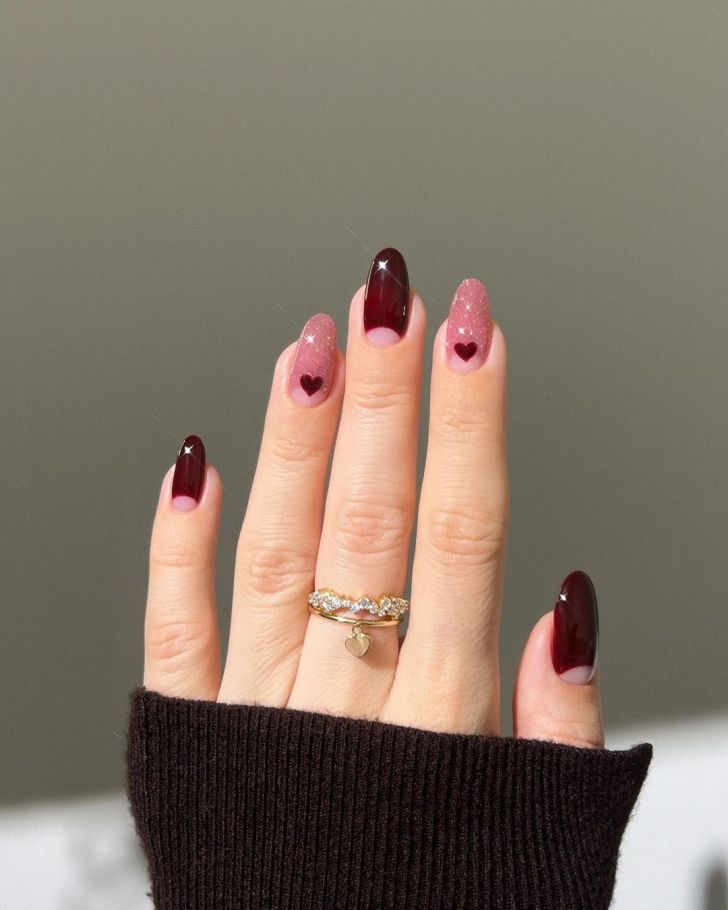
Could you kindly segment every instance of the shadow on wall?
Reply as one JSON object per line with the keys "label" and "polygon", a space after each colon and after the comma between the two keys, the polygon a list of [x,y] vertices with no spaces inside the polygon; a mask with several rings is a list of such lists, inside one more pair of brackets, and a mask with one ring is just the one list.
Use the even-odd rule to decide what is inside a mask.
{"label": "shadow on wall", "polygon": [[702,910],[728,910],[728,872],[725,865],[717,859],[708,869],[705,881]]}

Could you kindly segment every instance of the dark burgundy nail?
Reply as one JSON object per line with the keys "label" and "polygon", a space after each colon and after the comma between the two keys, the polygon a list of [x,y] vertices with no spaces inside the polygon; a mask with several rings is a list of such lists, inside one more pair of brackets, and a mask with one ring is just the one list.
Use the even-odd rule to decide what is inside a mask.
{"label": "dark burgundy nail", "polygon": [[404,259],[399,251],[393,248],[387,248],[380,251],[372,261],[367,279],[364,302],[364,327],[368,339],[378,346],[389,346],[395,343],[405,334],[409,318],[410,305],[408,272]]}
{"label": "dark burgundy nail", "polygon": [[594,676],[597,660],[598,638],[598,616],[597,601],[593,583],[587,574],[581,571],[574,571],[564,579],[554,609],[554,623],[552,639],[552,661],[555,672],[565,681],[580,684],[588,684]]}
{"label": "dark burgundy nail", "polygon": [[185,438],[180,448],[176,462],[172,486],[172,503],[174,508],[179,511],[189,511],[194,509],[200,498],[205,474],[205,448],[200,436],[190,435]]}

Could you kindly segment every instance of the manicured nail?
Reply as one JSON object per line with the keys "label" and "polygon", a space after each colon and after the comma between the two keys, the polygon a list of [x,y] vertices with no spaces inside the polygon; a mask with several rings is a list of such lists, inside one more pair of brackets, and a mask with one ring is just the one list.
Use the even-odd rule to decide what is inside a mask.
{"label": "manicured nail", "polygon": [[489,301],[485,287],[479,280],[471,278],[465,280],[458,286],[453,299],[448,317],[445,342],[448,362],[453,370],[460,373],[471,372],[485,363],[489,352],[492,335]]}
{"label": "manicured nail", "polygon": [[581,571],[574,571],[564,579],[554,609],[554,623],[552,639],[552,660],[555,672],[566,682],[585,685],[594,677],[597,659],[598,633],[598,615],[596,595],[592,581],[587,574]]}
{"label": "manicured nail", "polygon": [[404,259],[399,251],[393,248],[386,248],[378,253],[372,261],[367,279],[364,302],[364,326],[367,339],[377,346],[384,347],[393,345],[405,334],[409,318],[410,305],[408,272]]}
{"label": "manicured nail", "polygon": [[336,367],[337,341],[336,327],[332,318],[324,312],[313,316],[306,322],[299,340],[289,380],[289,391],[292,398],[300,404],[307,406],[319,405],[328,396]]}
{"label": "manicured nail", "polygon": [[180,448],[176,462],[172,486],[172,506],[179,511],[190,511],[195,508],[200,499],[205,473],[205,449],[201,438],[195,435],[190,435],[185,438]]}

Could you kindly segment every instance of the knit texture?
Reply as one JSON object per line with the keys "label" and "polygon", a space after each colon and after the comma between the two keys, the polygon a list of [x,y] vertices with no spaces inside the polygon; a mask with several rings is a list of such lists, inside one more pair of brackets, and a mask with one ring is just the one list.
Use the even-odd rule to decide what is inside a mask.
{"label": "knit texture", "polygon": [[388,910],[427,910],[431,908],[487,908],[491,910],[598,910],[608,907],[613,891],[620,841],[651,761],[652,746],[644,743],[625,751],[593,750],[533,740],[431,732],[408,727],[283,708],[226,704],[169,697],[140,688],[132,691],[127,740],[127,782],[131,811],[148,860],[153,901],[162,910],[227,910],[273,908]]}

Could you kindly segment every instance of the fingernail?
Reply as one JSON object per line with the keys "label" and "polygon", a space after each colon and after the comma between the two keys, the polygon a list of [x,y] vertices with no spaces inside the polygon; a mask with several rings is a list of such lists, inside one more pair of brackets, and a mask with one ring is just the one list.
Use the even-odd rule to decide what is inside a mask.
{"label": "fingernail", "polygon": [[587,574],[581,571],[574,571],[564,579],[554,609],[554,623],[552,639],[552,660],[555,672],[565,681],[583,685],[589,683],[594,675],[597,659],[598,633],[598,615],[596,595],[592,581]]}
{"label": "fingernail", "polygon": [[380,251],[372,260],[366,284],[364,303],[364,326],[367,339],[377,346],[386,347],[394,344],[406,333],[410,308],[408,272],[404,259],[399,251],[393,248],[387,248]]}
{"label": "fingernail", "polygon": [[448,362],[453,370],[460,373],[471,372],[485,363],[489,352],[492,334],[489,302],[485,287],[479,280],[471,278],[463,281],[456,290],[449,312],[446,333],[446,349]]}
{"label": "fingernail", "polygon": [[176,511],[190,511],[195,508],[200,499],[205,473],[205,448],[200,436],[190,435],[185,438],[180,448],[176,462],[172,485],[172,504]]}
{"label": "fingernail", "polygon": [[328,395],[336,366],[337,336],[335,323],[329,315],[321,313],[310,317],[303,329],[298,343],[289,381],[289,391],[292,398],[300,404],[307,406],[319,405]]}

